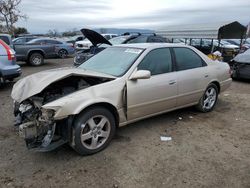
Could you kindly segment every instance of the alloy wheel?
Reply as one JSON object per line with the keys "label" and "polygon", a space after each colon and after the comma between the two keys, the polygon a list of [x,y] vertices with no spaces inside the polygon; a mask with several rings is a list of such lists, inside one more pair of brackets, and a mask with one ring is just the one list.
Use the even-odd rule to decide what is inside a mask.
{"label": "alloy wheel", "polygon": [[207,89],[204,96],[203,101],[203,108],[207,110],[210,110],[215,104],[217,96],[217,90],[216,92],[215,88],[211,87]]}
{"label": "alloy wheel", "polygon": [[97,115],[93,117],[92,117],[85,122],[85,123],[81,125],[81,141],[83,146],[89,149],[94,150],[100,148],[106,141],[109,137],[111,130],[111,125],[109,121],[105,116],[101,115]]}

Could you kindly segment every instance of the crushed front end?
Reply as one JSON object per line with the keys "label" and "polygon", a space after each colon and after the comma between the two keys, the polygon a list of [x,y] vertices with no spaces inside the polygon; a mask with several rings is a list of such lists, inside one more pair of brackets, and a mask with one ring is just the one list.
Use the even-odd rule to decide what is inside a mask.
{"label": "crushed front end", "polygon": [[34,149],[40,151],[49,151],[54,149],[63,144],[68,142],[69,138],[68,126],[70,126],[70,118],[58,121],[54,121],[54,110],[43,109],[42,106],[43,102],[43,98],[35,97],[31,97],[30,99],[26,100],[21,103],[14,102],[15,126],[19,126],[19,135],[24,138],[28,149]]}

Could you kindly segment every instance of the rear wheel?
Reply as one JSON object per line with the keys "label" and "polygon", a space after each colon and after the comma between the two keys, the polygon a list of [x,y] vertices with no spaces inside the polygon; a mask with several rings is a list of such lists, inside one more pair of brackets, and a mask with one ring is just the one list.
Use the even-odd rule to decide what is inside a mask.
{"label": "rear wheel", "polygon": [[68,52],[66,50],[62,49],[60,50],[59,50],[58,54],[60,58],[66,58],[68,54]]}
{"label": "rear wheel", "polygon": [[211,83],[207,88],[200,100],[198,105],[196,106],[199,111],[204,112],[208,112],[212,111],[215,106],[217,102],[218,96],[218,88],[215,84]]}
{"label": "rear wheel", "polygon": [[87,155],[96,153],[104,149],[109,144],[115,133],[116,128],[115,124],[115,120],[113,115],[110,111],[105,108],[101,107],[96,107],[88,110],[80,114],[74,123],[74,133],[73,137],[75,145],[73,147],[79,154],[83,155]]}
{"label": "rear wheel", "polygon": [[43,64],[44,62],[44,58],[42,54],[40,53],[32,53],[29,58],[29,64],[33,66],[39,66]]}

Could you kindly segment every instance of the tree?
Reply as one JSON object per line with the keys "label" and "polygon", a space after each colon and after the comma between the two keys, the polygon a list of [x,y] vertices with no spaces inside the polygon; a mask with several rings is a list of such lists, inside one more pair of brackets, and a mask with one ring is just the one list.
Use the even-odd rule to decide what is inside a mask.
{"label": "tree", "polygon": [[13,29],[15,30],[14,31],[15,35],[26,34],[28,34],[29,33],[26,28],[22,27],[17,27]]}
{"label": "tree", "polygon": [[49,30],[47,33],[48,36],[51,37],[59,37],[60,36],[60,32],[59,34],[58,30],[54,29],[53,30]]}
{"label": "tree", "polygon": [[18,6],[21,2],[21,0],[0,0],[0,21],[6,25],[3,26],[5,26],[8,33],[12,35],[15,35],[15,31],[14,24],[20,19],[26,19],[27,17],[26,15],[22,14],[20,10],[19,11]]}
{"label": "tree", "polygon": [[72,29],[67,31],[66,31],[62,33],[62,36],[67,37],[74,36],[78,34],[78,30],[75,28]]}

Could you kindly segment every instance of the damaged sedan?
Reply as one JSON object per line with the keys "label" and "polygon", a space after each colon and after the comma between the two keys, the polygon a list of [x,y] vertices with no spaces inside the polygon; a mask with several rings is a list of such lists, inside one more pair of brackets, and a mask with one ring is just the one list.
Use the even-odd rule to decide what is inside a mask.
{"label": "damaged sedan", "polygon": [[27,147],[32,150],[41,151],[49,151],[67,143],[81,155],[93,154],[102,150],[109,144],[118,127],[146,118],[188,106],[195,106],[202,112],[212,111],[216,104],[219,93],[223,91],[231,85],[230,67],[225,63],[213,61],[195,48],[183,45],[158,43],[150,44],[143,43],[141,44],[126,44],[107,48],[91,58],[77,68],[64,68],[45,71],[28,76],[17,82],[13,87],[12,94],[14,105],[15,125],[19,127],[20,134],[25,140]]}

